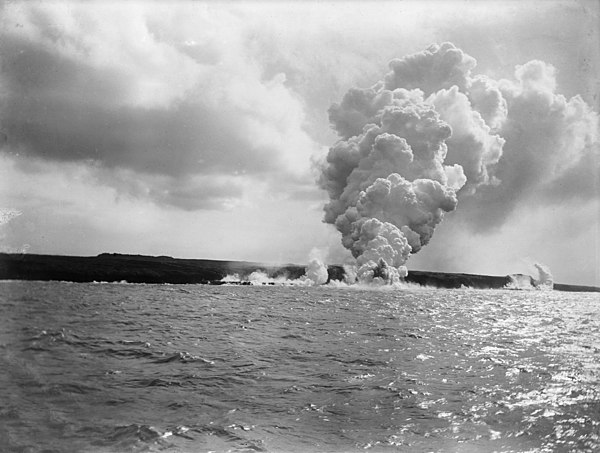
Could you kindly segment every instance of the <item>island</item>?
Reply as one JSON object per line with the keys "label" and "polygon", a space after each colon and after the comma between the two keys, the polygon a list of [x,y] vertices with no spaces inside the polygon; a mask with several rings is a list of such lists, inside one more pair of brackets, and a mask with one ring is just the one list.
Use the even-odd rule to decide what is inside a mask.
{"label": "island", "polygon": [[[211,284],[215,285],[236,283],[241,284],[248,283],[247,279],[253,272],[260,271],[271,279],[294,280],[301,278],[305,274],[306,266],[294,264],[275,265],[252,262],[197,259],[182,259],[165,256],[153,256],[107,253],[94,256],[73,256],[0,253],[0,280],[22,280],[88,282],[117,282],[163,284]],[[458,273],[448,273],[410,270],[405,280],[409,283],[438,288],[454,288],[497,289],[510,287],[516,276],[494,276]],[[600,287],[573,285],[554,283],[554,290],[571,291],[600,292]],[[345,273],[342,265],[328,265],[328,281],[336,280],[343,281]],[[516,274],[521,281],[528,279],[533,287],[535,282],[531,276]],[[238,276],[238,280],[225,278],[234,275]]]}

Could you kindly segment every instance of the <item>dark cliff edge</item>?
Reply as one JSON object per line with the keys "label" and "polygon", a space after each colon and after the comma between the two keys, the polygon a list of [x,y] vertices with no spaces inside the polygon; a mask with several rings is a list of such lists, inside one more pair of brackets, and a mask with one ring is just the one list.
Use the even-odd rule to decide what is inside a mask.
{"label": "dark cliff edge", "polygon": [[[178,259],[166,256],[155,256],[112,254],[106,253],[90,257],[24,254],[0,254],[0,280],[25,280],[87,282],[108,282],[192,284],[222,284],[221,280],[228,275],[237,274],[242,281],[252,272],[260,270],[272,278],[298,279],[305,274],[305,266],[292,264],[276,265],[251,262],[192,259]],[[417,271],[410,271],[404,281],[425,286],[443,288],[457,288],[466,287],[480,289],[504,288],[512,283],[511,276],[491,276],[470,274]],[[555,284],[553,289],[565,291],[589,291],[600,292],[600,288],[588,286]],[[328,270],[329,280],[343,280],[344,271],[341,265],[329,265]]]}

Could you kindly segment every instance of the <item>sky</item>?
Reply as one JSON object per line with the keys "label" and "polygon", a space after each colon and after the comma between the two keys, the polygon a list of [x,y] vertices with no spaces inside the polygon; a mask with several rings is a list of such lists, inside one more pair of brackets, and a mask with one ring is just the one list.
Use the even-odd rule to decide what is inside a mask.
{"label": "sky", "polygon": [[[78,255],[108,252],[277,263],[305,263],[316,248],[328,263],[343,263],[360,253],[340,240],[351,235],[332,216],[350,212],[373,181],[357,183],[349,204],[337,211],[331,207],[340,201],[331,156],[346,144],[362,139],[364,125],[383,121],[373,105],[384,90],[407,89],[417,109],[433,108],[452,133],[440,139],[435,179],[452,199],[430,225],[422,249],[404,256],[409,269],[488,274],[535,273],[534,262],[549,266],[557,283],[600,285],[600,156],[598,136],[600,41],[599,1],[451,1],[143,2],[5,2],[0,7],[0,248],[3,252]],[[362,104],[347,93],[361,93],[369,98]],[[444,60],[445,52],[459,60]]]}

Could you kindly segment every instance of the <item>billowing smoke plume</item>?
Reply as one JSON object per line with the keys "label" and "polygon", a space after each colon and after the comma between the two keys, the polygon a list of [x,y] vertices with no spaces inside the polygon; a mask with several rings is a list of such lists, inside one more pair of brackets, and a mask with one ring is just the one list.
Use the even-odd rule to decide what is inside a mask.
{"label": "billowing smoke plume", "polygon": [[[330,201],[325,207],[325,221],[334,225],[342,234],[342,243],[356,257],[358,280],[366,282],[377,281],[394,282],[405,276],[407,271],[404,265],[411,254],[417,252],[430,241],[436,226],[441,222],[445,213],[453,211],[457,204],[456,191],[462,188],[469,178],[473,185],[488,182],[487,166],[496,162],[501,153],[503,141],[493,134],[479,113],[471,109],[468,98],[457,90],[467,86],[469,72],[475,61],[448,43],[439,47],[435,45],[423,53],[392,61],[390,65],[392,71],[380,82],[368,89],[351,89],[339,104],[332,105],[329,119],[341,138],[330,150],[319,183],[329,193]],[[459,131],[452,138],[452,125]],[[459,164],[468,161],[464,168]]]}
{"label": "billowing smoke plume", "polygon": [[[390,62],[390,71],[383,80],[366,89],[354,88],[329,110],[330,121],[340,138],[330,150],[323,165],[319,183],[328,192],[330,199],[326,205],[324,221],[334,225],[342,235],[342,243],[356,259],[358,280],[365,282],[394,282],[406,275],[406,260],[428,243],[445,214],[456,210],[459,198],[468,200],[473,224],[481,228],[493,218],[499,226],[514,207],[523,190],[534,185],[538,179],[549,195],[552,189],[551,179],[560,181],[573,175],[561,172],[557,161],[567,156],[575,175],[597,154],[597,116],[578,96],[570,100],[555,94],[554,72],[550,65],[535,60],[516,68],[516,82],[505,80],[495,81],[485,76],[471,74],[477,61],[450,43],[432,46],[423,52]],[[580,184],[593,186],[593,180]]]}

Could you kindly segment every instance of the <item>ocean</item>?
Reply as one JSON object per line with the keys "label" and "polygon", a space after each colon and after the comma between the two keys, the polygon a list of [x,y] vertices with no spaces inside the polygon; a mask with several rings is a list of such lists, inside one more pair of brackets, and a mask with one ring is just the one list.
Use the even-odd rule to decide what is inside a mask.
{"label": "ocean", "polygon": [[379,289],[331,287],[90,284],[0,281],[0,450],[8,452],[425,452],[600,452],[600,296],[596,293],[503,290]]}

